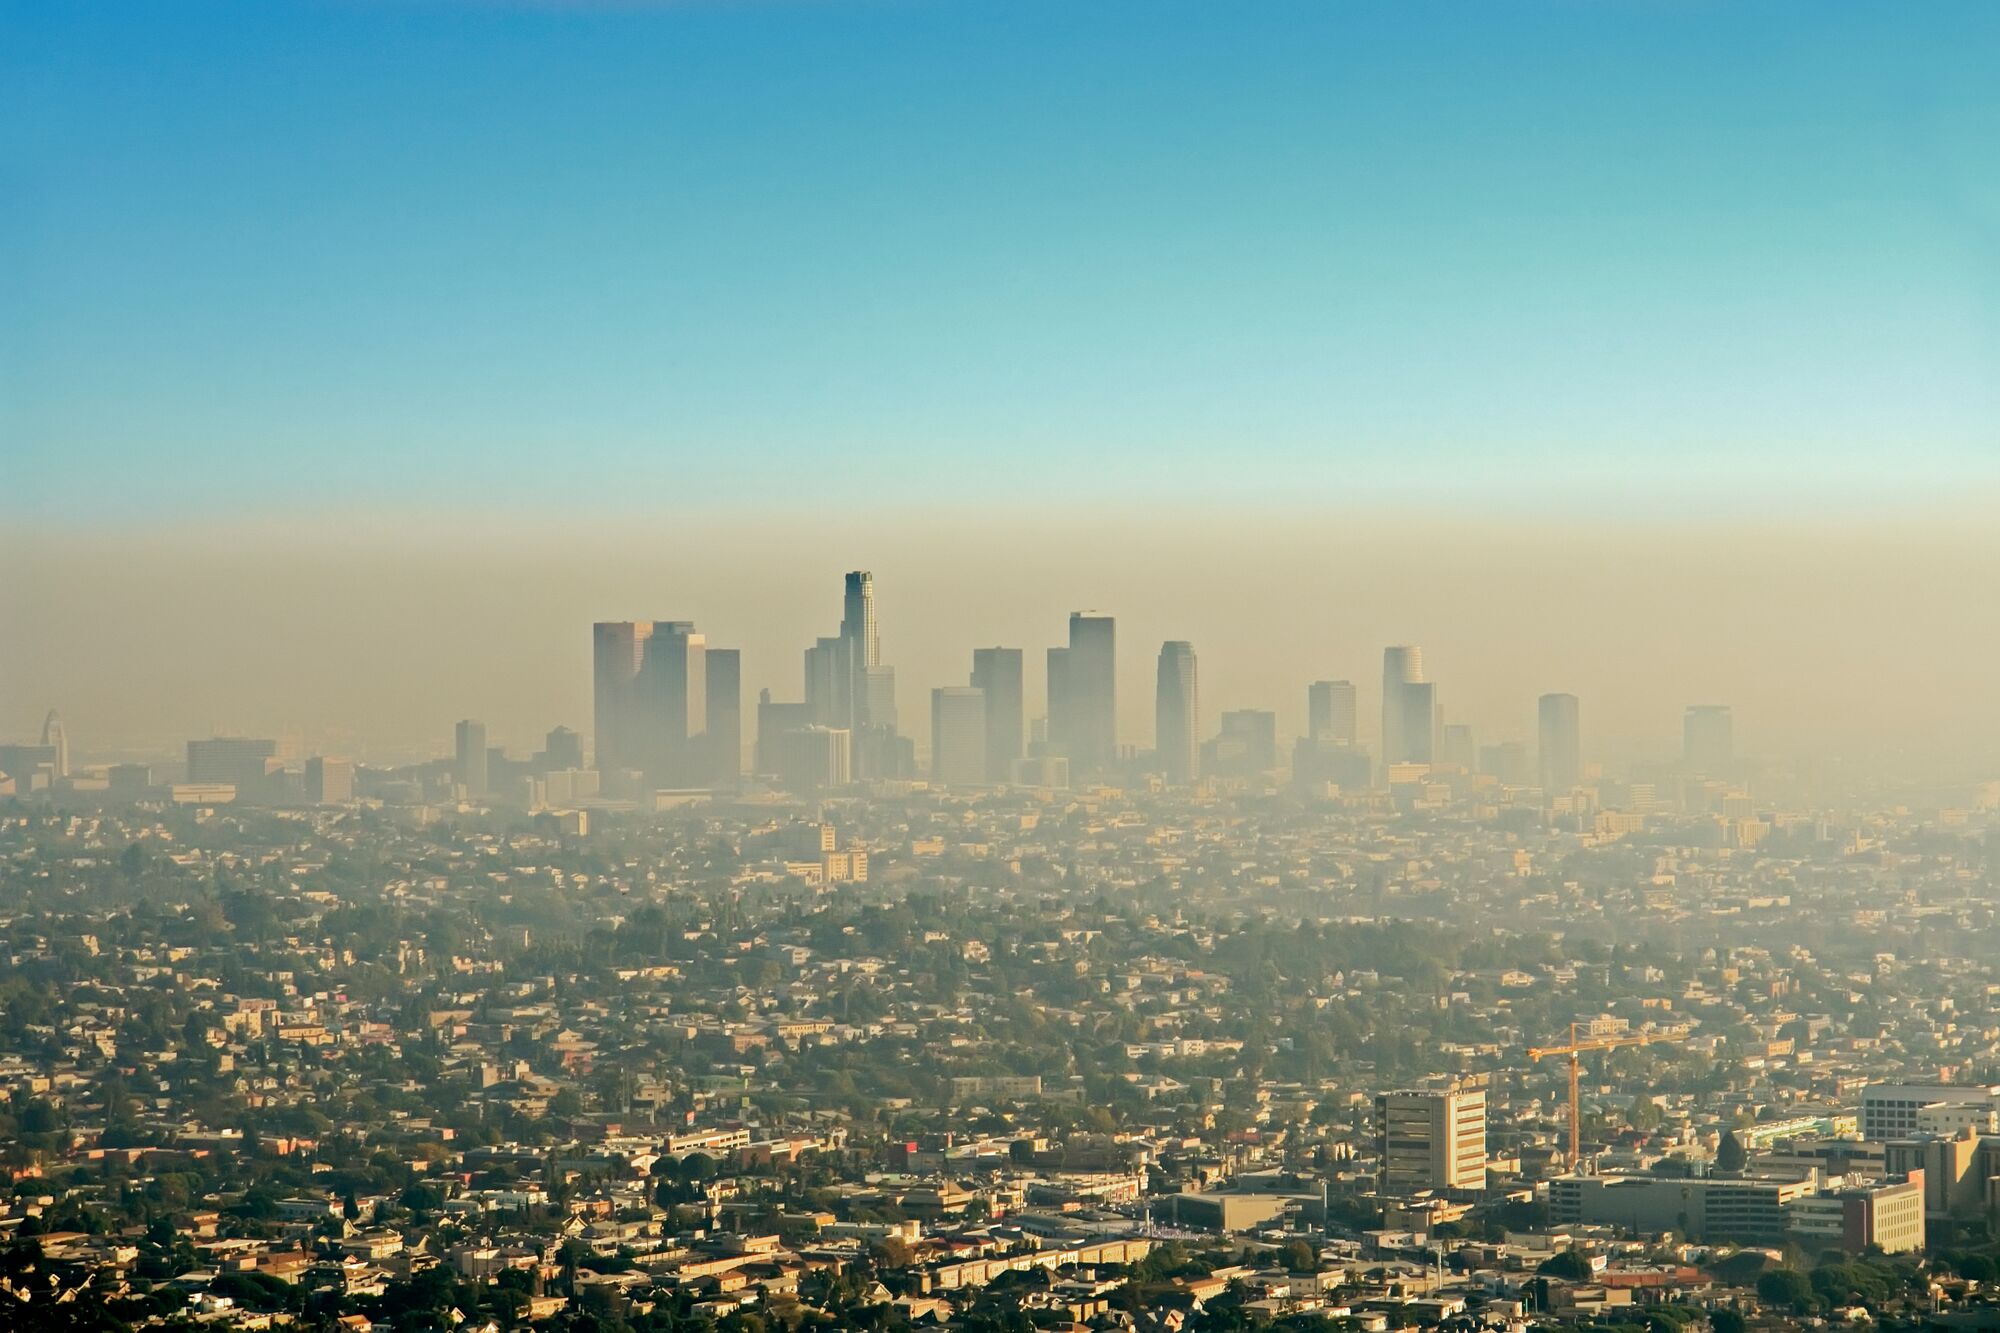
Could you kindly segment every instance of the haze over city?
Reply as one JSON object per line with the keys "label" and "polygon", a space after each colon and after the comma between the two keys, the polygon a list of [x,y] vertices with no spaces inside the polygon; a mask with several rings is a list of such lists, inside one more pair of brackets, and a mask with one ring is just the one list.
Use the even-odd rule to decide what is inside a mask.
{"label": "haze over city", "polygon": [[1976,1333],[2000,1322],[2000,4],[1959,0],[136,0],[0,6],[0,1330],[94,1333]]}
{"label": "haze over city", "polygon": [[746,645],[746,683],[787,693],[818,588],[840,568],[877,569],[912,705],[982,641],[1045,645],[1075,605],[1121,611],[1134,635],[1197,641],[1222,704],[1298,711],[1304,681],[1362,670],[1385,642],[1429,642],[1466,721],[1512,735],[1541,688],[1589,693],[1598,737],[1623,754],[1669,745],[1682,701],[1729,696],[1770,752],[1964,759],[2000,740],[2000,704],[1977,684],[1998,644],[1988,512],[2000,487],[1994,193],[1987,7],[1939,6],[1921,26],[1874,7],[1268,5],[1252,21],[1218,5],[388,5],[53,8],[15,16],[3,101],[15,126],[16,206],[0,214],[12,299],[0,303],[0,431],[8,442],[0,720],[19,733],[54,705],[111,754],[207,727],[332,729],[389,756],[438,748],[463,710],[523,742],[586,704],[579,625],[608,616],[691,616]]}

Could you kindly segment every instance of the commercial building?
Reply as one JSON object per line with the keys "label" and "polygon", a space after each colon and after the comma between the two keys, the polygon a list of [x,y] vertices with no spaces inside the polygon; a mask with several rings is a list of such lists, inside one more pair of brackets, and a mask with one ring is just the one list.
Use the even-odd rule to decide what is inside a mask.
{"label": "commercial building", "polygon": [[743,752],[741,677],[741,655],[738,649],[709,648],[704,656],[705,672],[704,737],[709,781],[734,786],[741,777]]}
{"label": "commercial building", "polygon": [[1421,648],[1405,645],[1386,648],[1384,654],[1382,709],[1383,764],[1385,768],[1400,764],[1428,764],[1437,760],[1438,722],[1435,686],[1425,680]]}
{"label": "commercial building", "polygon": [[228,785],[234,788],[236,800],[248,800],[262,792],[274,761],[276,742],[271,739],[226,736],[187,742],[187,784],[194,786]]}
{"label": "commercial building", "polygon": [[468,719],[457,722],[455,730],[455,753],[453,775],[455,784],[469,797],[484,796],[489,789],[487,731],[483,722]]}
{"label": "commercial building", "polygon": [[347,804],[354,799],[355,767],[350,759],[326,756],[314,756],[307,759],[304,766],[304,797],[310,804],[323,805]]}
{"label": "commercial building", "polygon": [[1422,1191],[1476,1191],[1485,1189],[1487,1156],[1487,1091],[1483,1080],[1467,1079],[1439,1089],[1419,1089],[1378,1094],[1375,1101],[1375,1133],[1380,1189],[1384,1195],[1407,1195]]}
{"label": "commercial building", "polygon": [[1862,1089],[1859,1127],[1863,1138],[1874,1140],[1900,1139],[1948,1128],[1933,1116],[1927,1131],[1920,1114],[1925,1108],[1947,1106],[1963,1107],[1975,1112],[1988,1112],[2000,1107],[2000,1085],[1930,1085],[1885,1083],[1867,1085]]}
{"label": "commercial building", "polygon": [[975,785],[989,781],[986,747],[987,727],[987,709],[984,691],[973,687],[939,687],[933,689],[931,714],[932,780],[949,785]]}
{"label": "commercial building", "polygon": [[1816,1192],[1817,1176],[1810,1171],[1796,1178],[1682,1178],[1614,1173],[1558,1176],[1549,1182],[1550,1219],[1557,1225],[1607,1225],[1644,1235],[1668,1233],[1711,1241],[1768,1242],[1782,1239],[1788,1228],[1788,1205]]}
{"label": "commercial building", "polygon": [[848,730],[814,725],[781,733],[777,741],[778,775],[789,789],[800,793],[844,787],[852,781],[851,734]]}
{"label": "commercial building", "polygon": [[1576,695],[1564,693],[1552,693],[1541,696],[1538,705],[1538,752],[1541,789],[1548,794],[1566,792],[1575,787],[1582,779],[1580,704]]}
{"label": "commercial building", "polygon": [[1269,710],[1231,710],[1221,715],[1219,734],[1204,744],[1202,754],[1203,773],[1225,777],[1250,777],[1270,772],[1277,767],[1276,715]]}
{"label": "commercial building", "polygon": [[1865,1183],[1830,1189],[1793,1201],[1788,1207],[1788,1232],[1809,1253],[1837,1247],[1852,1256],[1873,1250],[1891,1254],[1922,1251],[1926,1241],[1925,1176],[1920,1169],[1901,1180]]}
{"label": "commercial building", "polygon": [[992,647],[975,650],[970,680],[972,686],[982,691],[986,713],[986,749],[987,777],[996,783],[1012,780],[1014,766],[1022,756],[1024,731],[1024,667],[1022,650],[1016,648]]}
{"label": "commercial building", "polygon": [[1734,764],[1733,717],[1731,707],[1724,705],[1693,705],[1685,710],[1683,728],[1683,761],[1688,770],[1697,774],[1711,775],[1727,772]]}
{"label": "commercial building", "polygon": [[1326,680],[1312,683],[1309,687],[1307,735],[1310,739],[1351,746],[1357,744],[1357,692],[1353,682],[1345,680]]}
{"label": "commercial building", "polygon": [[1157,666],[1156,697],[1156,748],[1158,769],[1170,784],[1185,784],[1195,777],[1198,716],[1198,680],[1196,655],[1190,642],[1170,640],[1161,646]]}
{"label": "commercial building", "polygon": [[600,622],[593,627],[595,744],[596,766],[608,785],[638,780],[655,787],[695,787],[736,780],[741,766],[741,664],[736,650],[710,649],[705,636],[686,621]]}
{"label": "commercial building", "polygon": [[1390,646],[1384,650],[1381,701],[1382,762],[1384,767],[1411,761],[1412,744],[1406,733],[1408,711],[1405,696],[1408,687],[1423,680],[1422,648],[1413,645]]}
{"label": "commercial building", "polygon": [[611,774],[638,770],[641,766],[638,743],[636,683],[653,629],[652,621],[600,622],[593,625],[593,734],[595,765],[600,773]]}
{"label": "commercial building", "polygon": [[[1069,646],[1062,659],[1058,684],[1055,652],[1051,653],[1051,677],[1050,740],[1055,749],[1069,758],[1074,774],[1100,774],[1111,767],[1117,755],[1115,618],[1092,611],[1076,611],[1069,618]],[[1061,701],[1060,712],[1055,699],[1059,688]]]}

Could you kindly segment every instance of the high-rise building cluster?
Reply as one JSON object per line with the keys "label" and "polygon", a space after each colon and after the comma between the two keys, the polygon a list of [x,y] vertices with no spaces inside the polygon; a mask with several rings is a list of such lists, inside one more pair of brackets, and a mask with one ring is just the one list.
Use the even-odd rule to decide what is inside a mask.
{"label": "high-rise building cluster", "polygon": [[736,780],[741,770],[740,654],[737,649],[709,648],[705,636],[687,621],[598,622],[593,628],[594,735],[596,769],[609,790],[707,787]]}
{"label": "high-rise building cluster", "polygon": [[[1045,786],[1146,776],[1171,788],[1203,780],[1255,780],[1281,771],[1276,713],[1260,709],[1225,710],[1213,734],[1204,734],[1196,648],[1189,640],[1168,640],[1158,649],[1154,697],[1154,744],[1147,752],[1119,743],[1117,625],[1114,616],[1086,609],[1069,615],[1067,641],[1046,652],[1046,711],[1032,722],[1025,713],[1023,649],[1000,646],[975,649],[966,685],[941,685],[930,691],[930,763],[920,769],[914,744],[899,728],[895,670],[883,661],[875,580],[868,570],[845,575],[839,629],[805,649],[801,700],[778,701],[765,689],[758,700],[753,770],[797,791],[821,791],[858,781],[918,778],[953,786],[1012,783]],[[727,656],[726,706],[718,707],[717,656],[687,622],[636,622],[596,626],[598,767],[609,783],[619,771],[654,782],[735,781],[739,770],[719,756],[738,753],[740,664]],[[1349,680],[1315,680],[1307,691],[1308,728],[1291,749],[1292,780],[1307,792],[1421,782],[1438,766],[1487,772],[1515,786],[1532,783],[1525,745],[1517,741],[1480,749],[1469,726],[1445,723],[1435,684],[1426,677],[1421,647],[1401,644],[1384,650],[1379,758],[1361,744],[1357,687]],[[1583,777],[1579,705],[1574,695],[1550,694],[1540,701],[1538,740],[1542,785],[1549,793],[1567,792]],[[707,730],[697,738],[692,720],[704,716]]]}
{"label": "high-rise building cluster", "polygon": [[[826,792],[861,782],[920,780],[956,787],[1145,782],[1173,789],[1201,782],[1268,784],[1284,777],[1309,798],[1376,787],[1410,795],[1450,773],[1476,774],[1518,791],[1540,791],[1546,809],[1580,815],[1589,799],[1580,700],[1572,693],[1548,692],[1536,704],[1533,739],[1480,744],[1471,726],[1448,720],[1419,645],[1384,648],[1378,735],[1362,736],[1360,691],[1351,679],[1320,679],[1306,687],[1306,729],[1284,753],[1275,712],[1259,708],[1224,709],[1206,724],[1196,646],[1183,638],[1165,641],[1156,651],[1151,748],[1121,742],[1118,712],[1118,625],[1113,615],[1086,609],[1068,615],[1066,642],[1046,650],[1046,710],[1030,717],[1024,691],[1028,654],[1017,646],[974,649],[966,682],[931,689],[928,762],[901,728],[896,669],[885,661],[874,574],[858,569],[844,575],[838,627],[803,650],[800,698],[784,702],[761,690],[747,738],[740,651],[716,646],[689,620],[606,621],[592,626],[593,720],[590,754],[578,733],[558,726],[531,760],[512,760],[476,718],[458,721],[444,775],[458,800],[525,803],[531,810],[594,800],[671,801],[675,794],[734,789],[748,772],[795,793]],[[186,798],[345,804],[365,785],[352,759],[304,753],[294,727],[279,739],[221,735],[187,742]],[[130,764],[74,775],[64,721],[51,709],[38,744],[0,745],[0,794],[113,782],[128,793],[152,788],[151,769]],[[1681,771],[1717,794],[1739,773],[1730,708],[1696,704],[1685,711]]]}

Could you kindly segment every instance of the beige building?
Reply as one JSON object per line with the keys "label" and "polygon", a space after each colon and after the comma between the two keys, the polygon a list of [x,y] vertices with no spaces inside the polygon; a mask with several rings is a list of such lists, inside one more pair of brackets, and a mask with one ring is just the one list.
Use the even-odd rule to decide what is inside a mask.
{"label": "beige building", "polygon": [[1426,1190],[1473,1191],[1485,1189],[1487,1154],[1487,1095],[1484,1080],[1462,1080],[1442,1089],[1393,1092],[1377,1095],[1375,1122],[1381,1192],[1391,1195],[1407,1195]]}

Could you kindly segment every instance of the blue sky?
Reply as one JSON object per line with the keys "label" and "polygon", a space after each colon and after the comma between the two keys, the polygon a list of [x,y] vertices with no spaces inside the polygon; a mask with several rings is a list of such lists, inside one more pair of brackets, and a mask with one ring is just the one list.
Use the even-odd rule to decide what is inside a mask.
{"label": "blue sky", "polygon": [[1421,502],[1438,497],[1531,510],[1552,495],[1587,504],[1610,494],[1931,496],[2000,478],[2000,6],[1989,3],[1340,3],[1336,0],[947,0],[865,3],[0,3],[0,517],[78,527],[139,517],[366,509],[469,515],[559,506],[712,511],[824,501],[1028,506],[1109,499]]}

